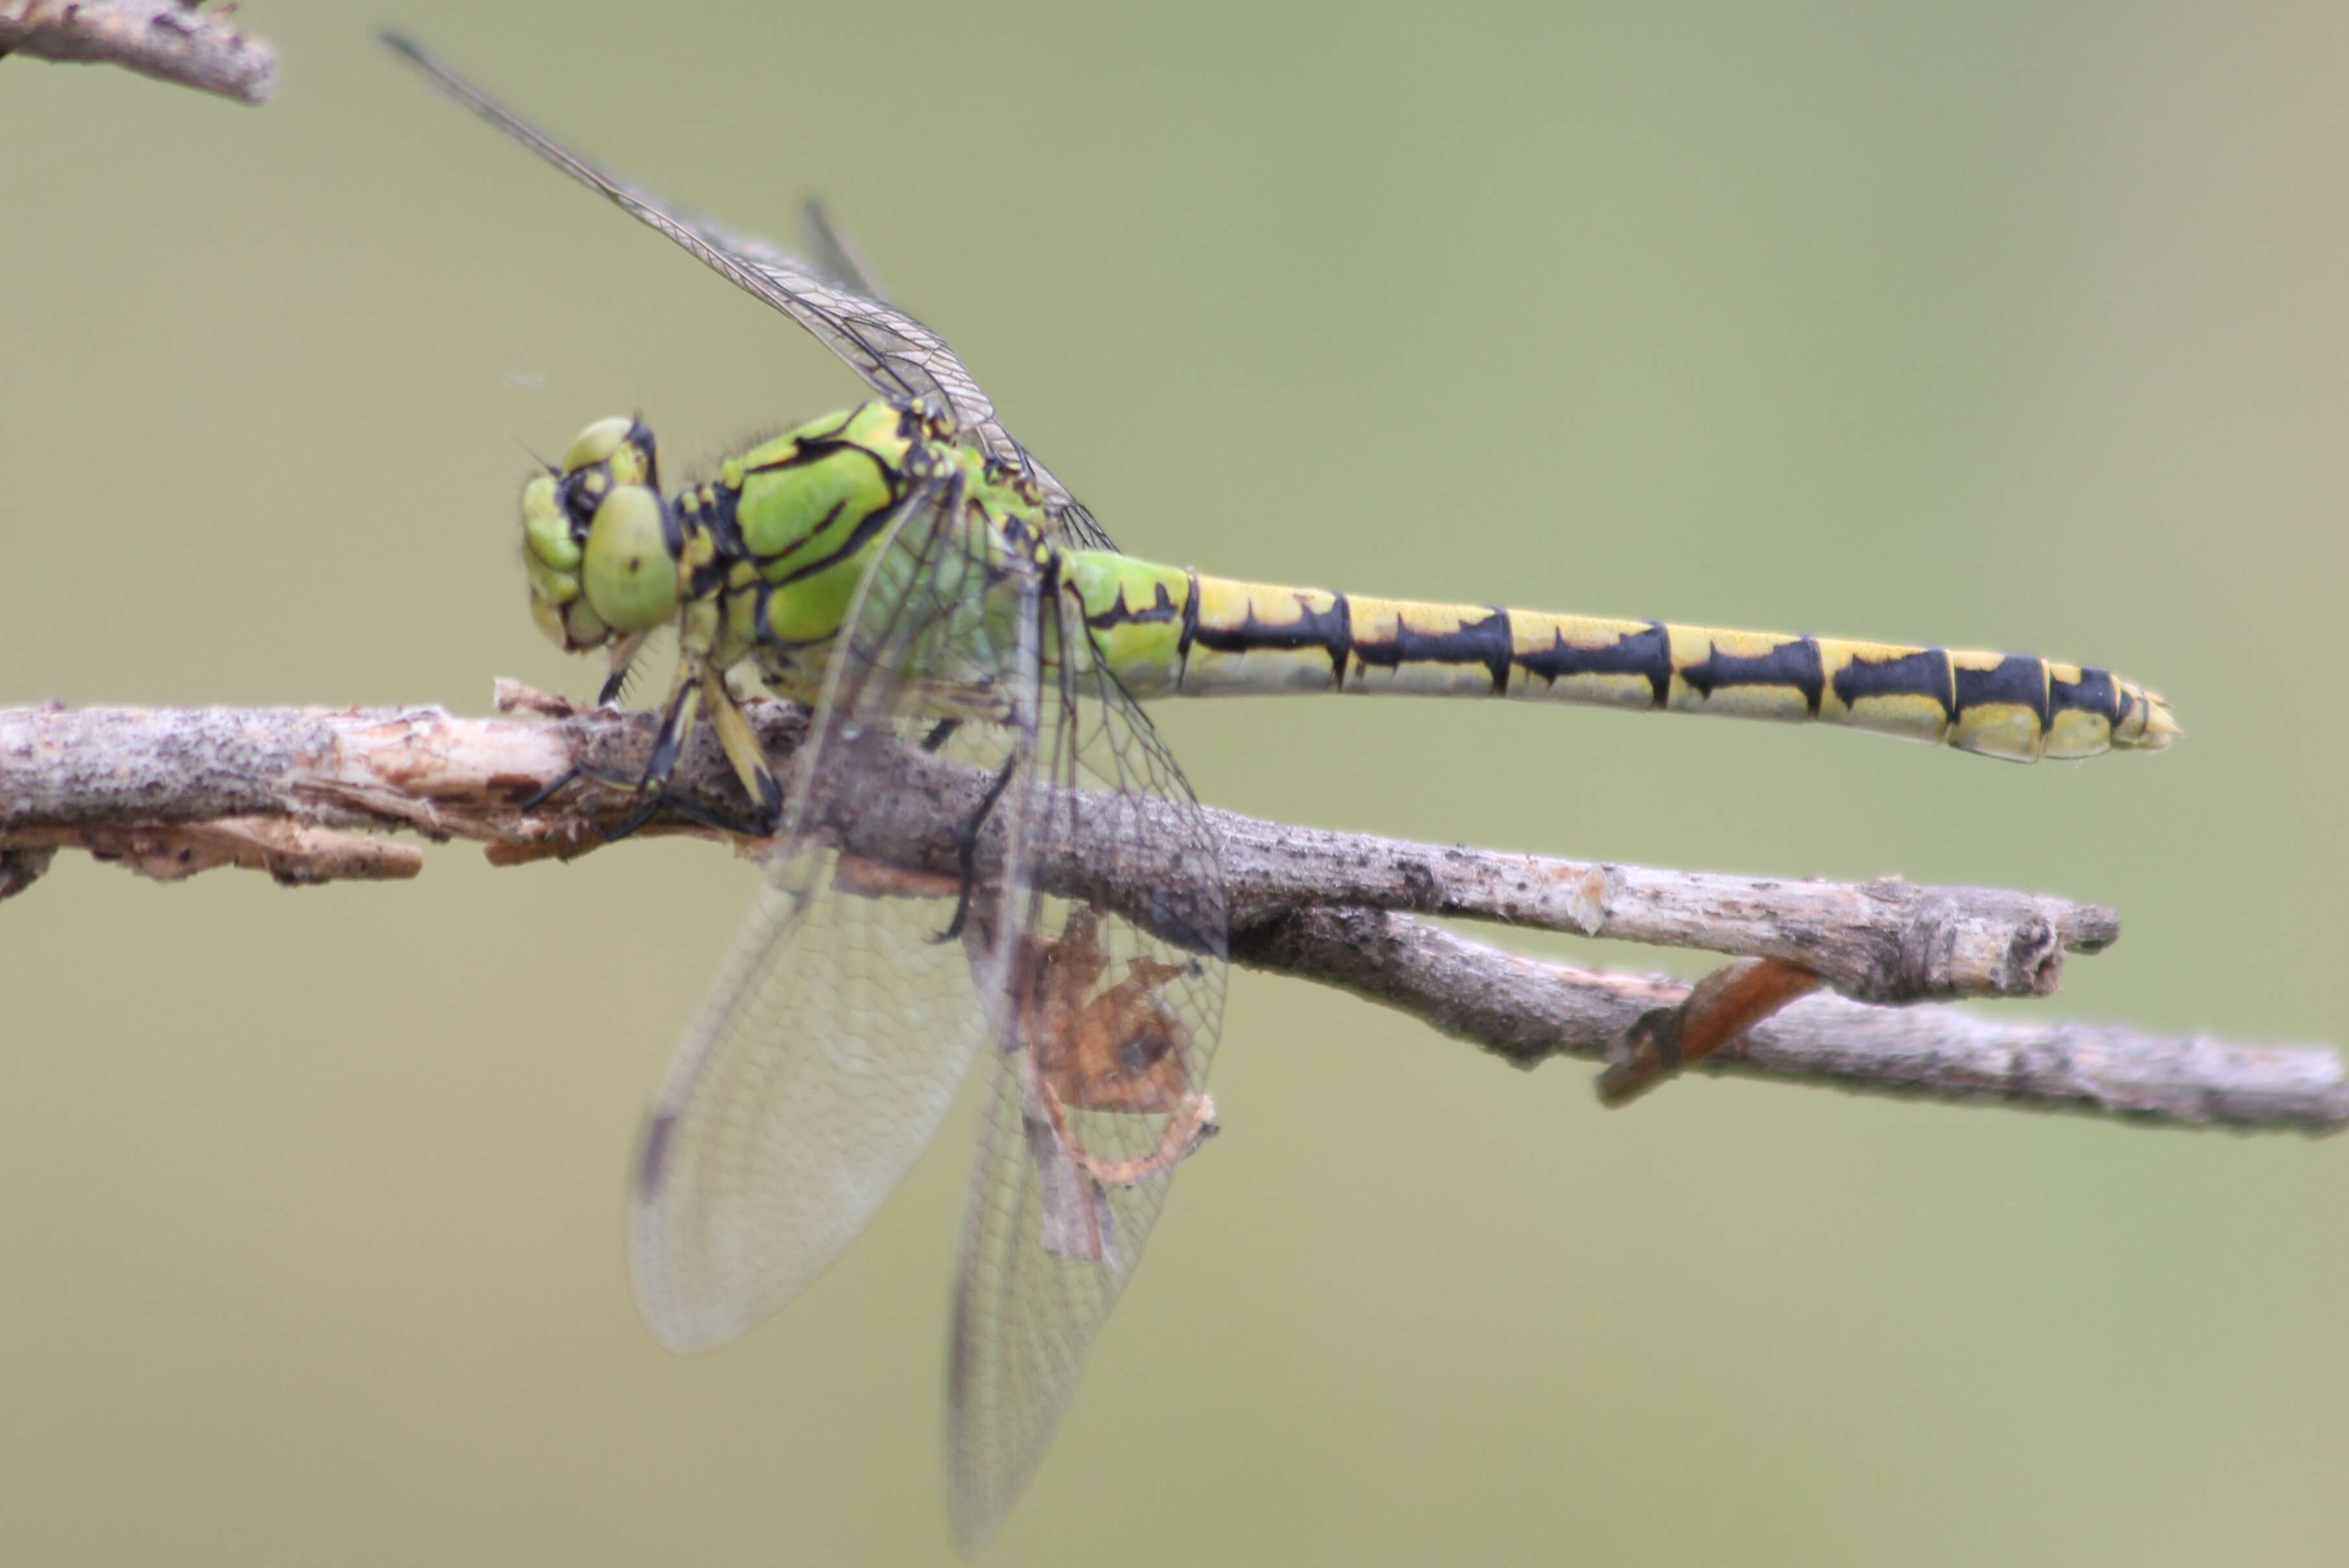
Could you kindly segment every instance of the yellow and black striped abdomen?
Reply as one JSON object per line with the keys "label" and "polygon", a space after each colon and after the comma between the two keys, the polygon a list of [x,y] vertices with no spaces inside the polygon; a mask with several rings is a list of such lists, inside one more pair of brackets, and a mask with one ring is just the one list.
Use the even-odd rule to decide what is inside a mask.
{"label": "yellow and black striped abdomen", "polygon": [[2115,748],[2160,748],[2178,730],[2160,696],[2099,669],[2018,655],[1373,598],[1236,582],[1123,561],[1113,593],[1099,580],[1084,594],[1096,641],[1140,696],[1318,690],[1488,696],[1843,725],[2015,760],[2091,756]]}

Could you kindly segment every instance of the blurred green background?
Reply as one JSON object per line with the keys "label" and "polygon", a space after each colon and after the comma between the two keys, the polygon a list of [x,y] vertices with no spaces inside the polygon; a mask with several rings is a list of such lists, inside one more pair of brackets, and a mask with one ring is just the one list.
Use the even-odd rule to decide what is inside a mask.
{"label": "blurred green background", "polygon": [[[1848,736],[1475,705],[1204,704],[1161,719],[1206,799],[1349,829],[1689,867],[2020,884],[2118,904],[2126,940],[2073,965],[2051,1012],[2261,1041],[2344,1035],[2340,612],[2349,465],[2349,18],[2337,5],[1388,6],[477,6],[409,0],[398,9],[248,5],[284,55],[278,101],[251,112],[113,71],[0,64],[2,702],[486,705],[493,675],[593,693],[528,624],[511,509],[527,463],[599,415],[641,410],[677,462],[854,399],[856,384],[812,342],[428,92],[369,39],[395,20],[618,168],[740,227],[787,236],[800,196],[824,191],[894,291],[960,347],[1019,430],[1136,552],[1231,573],[1391,592],[2024,649],[2102,662],[2167,689],[2189,733],[2170,756],[2020,769]],[[1696,1080],[1608,1115],[1570,1065],[1520,1077],[1404,1020],[1303,985],[1237,975],[1216,1080],[1226,1135],[1195,1162],[996,1561],[2339,1563],[2349,1552],[2344,1150]],[[0,1545],[21,1563],[919,1563],[947,1556],[936,1462],[944,1314],[968,1115],[816,1289],[734,1349],[672,1359],[636,1324],[621,1269],[621,1178],[636,1113],[754,879],[712,849],[669,842],[511,872],[450,846],[414,884],[285,892],[250,874],[161,888],[70,859],[0,922]],[[1650,969],[1647,950],[1522,944]]]}

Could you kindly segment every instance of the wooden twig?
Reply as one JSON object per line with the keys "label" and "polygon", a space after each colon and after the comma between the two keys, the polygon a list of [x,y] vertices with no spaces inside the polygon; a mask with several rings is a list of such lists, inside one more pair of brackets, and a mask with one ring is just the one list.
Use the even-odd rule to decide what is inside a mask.
{"label": "wooden twig", "polygon": [[[2095,952],[2118,935],[2110,909],[2008,890],[1762,879],[1576,861],[1305,829],[1211,810],[1223,847],[1234,961],[1333,985],[1388,1004],[1519,1063],[1561,1055],[1615,1059],[1614,1098],[1678,1067],[1692,1032],[1712,1054],[1692,1068],[1830,1083],[1874,1092],[2015,1104],[2181,1123],[2330,1130],[2349,1119],[2349,1095],[2332,1053],[2306,1048],[2261,1049],[2073,1025],[1992,1023],[1942,1008],[1857,1006],[2052,993],[2066,951]],[[580,766],[624,777],[640,766],[653,732],[651,716],[582,711],[524,687],[502,686],[499,718],[458,717],[439,709],[0,709],[0,894],[29,883],[58,848],[88,848],[148,874],[180,875],[214,864],[259,865],[287,882],[414,873],[420,861],[367,836],[388,829],[481,840],[498,864],[589,851],[628,803],[593,788],[570,789],[527,811],[521,805]],[[989,780],[981,770],[901,747],[867,770],[832,828],[856,854],[918,874],[955,875],[957,832]],[[1691,1005],[1689,986],[1522,958],[1427,924],[1419,915],[1442,915],[1710,951],[1763,963],[1718,979]],[[1050,889],[1146,919],[1155,892],[1120,883],[1116,845],[1075,809],[1067,837],[1037,855],[1035,873]],[[723,820],[742,811],[739,786],[706,734],[684,758],[671,792],[687,806]],[[749,708],[771,755],[785,769],[807,728],[802,709],[762,698]],[[1669,1041],[1650,1018],[1645,1067],[1634,1025],[1671,1009]],[[1815,975],[1842,995],[1800,999],[1802,975]],[[646,831],[730,834],[663,820]]]}
{"label": "wooden twig", "polygon": [[[0,709],[0,844],[53,848],[77,841],[57,830],[136,826],[148,832],[223,818],[286,817],[324,828],[398,829],[484,841],[499,863],[586,852],[603,843],[596,828],[624,813],[614,799],[575,790],[527,812],[519,806],[581,764],[609,776],[635,773],[650,741],[651,716],[583,711],[521,686],[501,692],[507,718],[465,718],[439,710]],[[1889,1003],[2052,994],[2066,951],[2095,952],[2118,935],[2117,916],[2106,907],[1992,888],[1920,886],[1895,879],[1853,883],[1689,872],[1419,843],[1288,825],[1210,810],[1222,841],[1230,923],[1238,932],[1302,908],[1359,905],[1795,963],[1856,1000]],[[916,871],[956,872],[955,825],[968,819],[989,780],[979,769],[904,750],[885,758],[895,773],[843,831],[859,853]],[[1115,852],[1086,841],[1079,832],[1046,851],[1038,869],[1050,886],[1120,907]],[[743,811],[738,785],[707,734],[684,759],[670,790],[679,803],[722,820]],[[749,708],[771,755],[784,768],[805,731],[802,709],[764,698]],[[651,830],[712,833],[686,822]]]}
{"label": "wooden twig", "polygon": [[14,54],[64,62],[116,64],[136,72],[254,105],[265,101],[275,86],[276,57],[270,45],[229,25],[233,5],[204,6],[201,0],[18,0],[14,4],[0,3],[0,56]]}
{"label": "wooden twig", "polygon": [[[2148,1124],[2330,1133],[2349,1123],[2349,1089],[2333,1049],[2310,1046],[2251,1047],[2201,1036],[2161,1037],[2118,1026],[2057,1020],[1988,1018],[1944,1006],[1883,1007],[1817,995],[1801,999],[1687,1069],[1692,1072],[1830,1085],[1854,1092],[2092,1114]],[[1643,1016],[1681,1006],[1693,991],[1689,981],[1607,973],[1509,954],[1422,921],[1379,911],[1316,908],[1236,935],[1233,960],[1259,970],[1313,979],[1402,1010],[1444,1033],[1527,1068],[1557,1055],[1611,1063]]]}

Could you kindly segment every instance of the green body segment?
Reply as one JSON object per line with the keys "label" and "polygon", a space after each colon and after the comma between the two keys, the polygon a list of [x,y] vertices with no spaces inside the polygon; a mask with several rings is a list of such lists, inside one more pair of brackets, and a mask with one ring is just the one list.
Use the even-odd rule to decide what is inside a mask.
{"label": "green body segment", "polygon": [[1482,696],[1840,725],[2013,760],[2082,758],[2121,748],[2160,748],[2177,729],[2159,696],[2102,670],[2018,655],[1389,599],[1232,581],[1100,552],[1071,552],[1065,558],[1096,645],[1135,697],[1316,691]]}

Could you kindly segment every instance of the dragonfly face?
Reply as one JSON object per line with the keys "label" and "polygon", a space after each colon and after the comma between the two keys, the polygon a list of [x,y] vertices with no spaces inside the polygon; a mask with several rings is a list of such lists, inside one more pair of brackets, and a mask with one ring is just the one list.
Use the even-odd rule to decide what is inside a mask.
{"label": "dragonfly face", "polygon": [[559,465],[526,483],[521,502],[533,619],[547,636],[568,652],[585,651],[640,634],[670,620],[680,597],[680,537],[669,509],[658,494],[656,448],[650,431],[635,420],[612,418],[591,425],[567,449]]}

